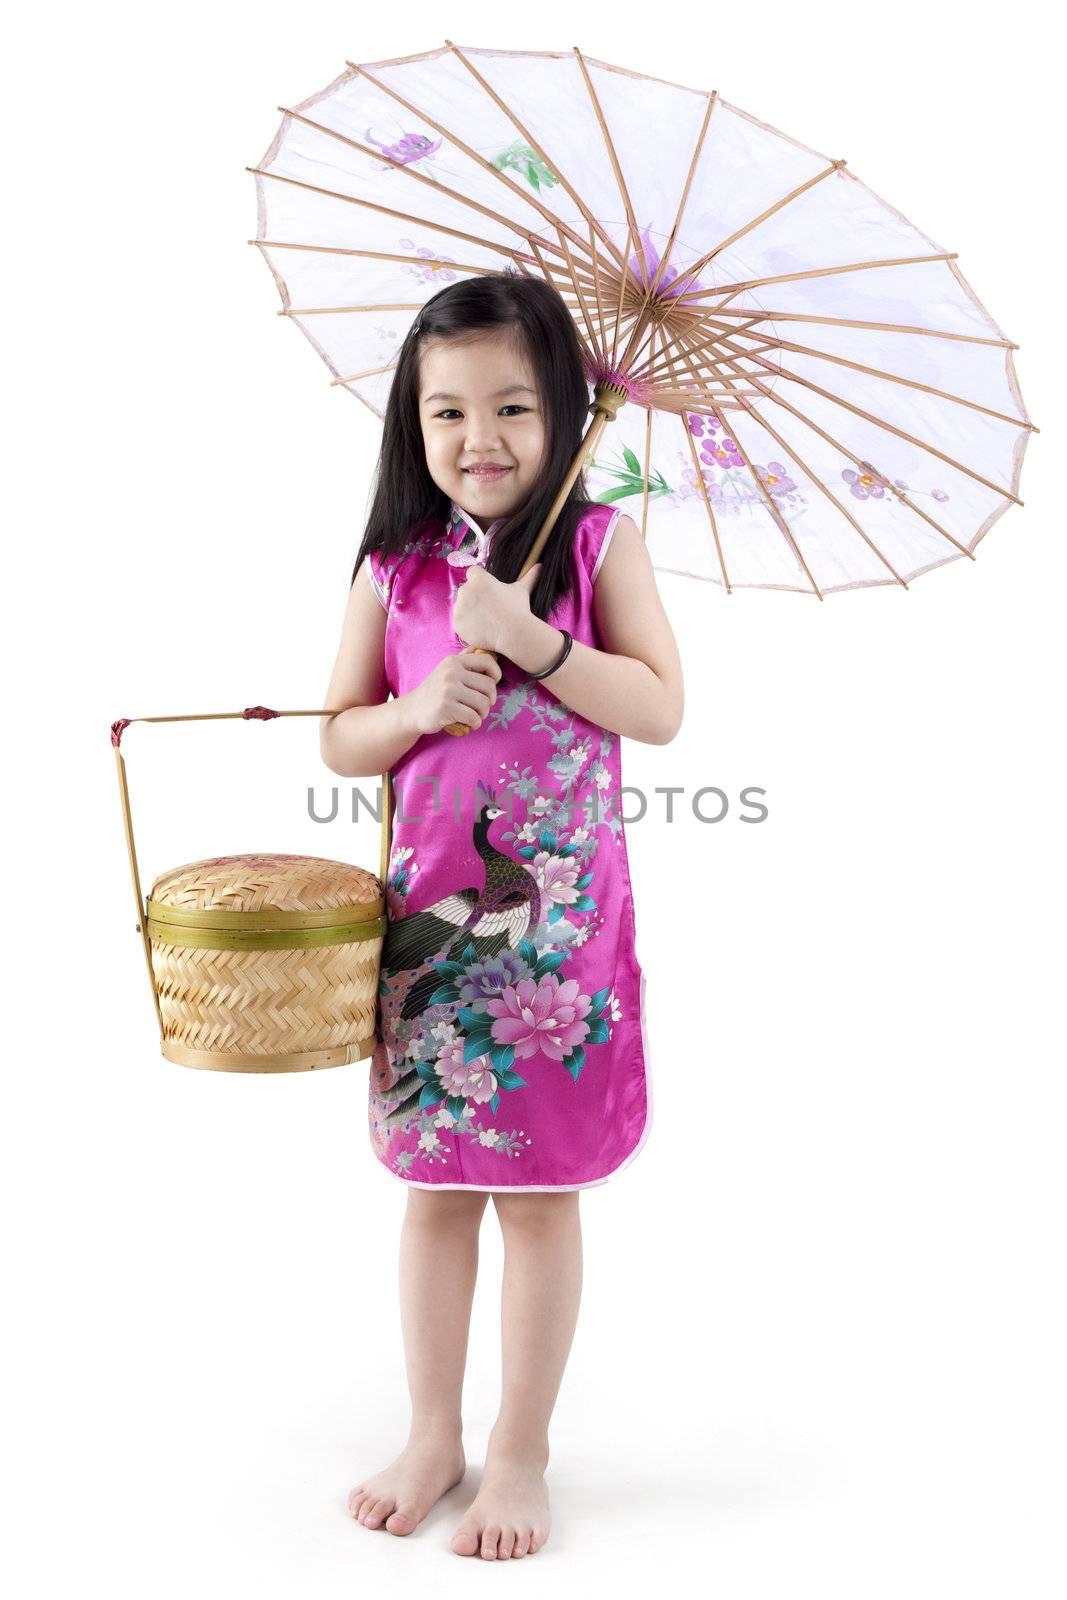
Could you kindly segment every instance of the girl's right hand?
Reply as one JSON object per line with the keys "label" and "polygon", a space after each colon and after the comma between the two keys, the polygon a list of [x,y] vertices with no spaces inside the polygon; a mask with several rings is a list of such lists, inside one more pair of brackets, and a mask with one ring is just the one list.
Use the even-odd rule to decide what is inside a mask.
{"label": "girl's right hand", "polygon": [[444,657],[407,697],[415,725],[420,734],[434,734],[454,723],[463,723],[474,729],[479,727],[496,699],[496,684],[501,676],[501,668],[493,655],[467,650]]}

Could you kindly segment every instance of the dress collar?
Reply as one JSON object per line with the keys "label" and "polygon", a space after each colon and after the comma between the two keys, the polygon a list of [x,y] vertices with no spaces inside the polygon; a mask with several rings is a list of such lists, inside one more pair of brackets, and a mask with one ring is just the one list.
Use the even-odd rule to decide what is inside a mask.
{"label": "dress collar", "polygon": [[452,500],[448,522],[447,535],[455,553],[463,559],[461,564],[482,563],[488,558],[495,532],[507,519],[497,518],[485,528],[469,513]]}

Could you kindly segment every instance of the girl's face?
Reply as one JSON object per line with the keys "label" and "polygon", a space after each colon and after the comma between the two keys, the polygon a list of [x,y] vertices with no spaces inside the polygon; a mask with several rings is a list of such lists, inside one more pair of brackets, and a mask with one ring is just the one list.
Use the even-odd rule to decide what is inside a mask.
{"label": "girl's face", "polygon": [[535,376],[522,349],[520,336],[501,329],[466,340],[429,339],[420,352],[419,411],[428,470],[436,486],[486,528],[493,519],[510,515],[525,502],[540,470],[545,447],[545,428]]}

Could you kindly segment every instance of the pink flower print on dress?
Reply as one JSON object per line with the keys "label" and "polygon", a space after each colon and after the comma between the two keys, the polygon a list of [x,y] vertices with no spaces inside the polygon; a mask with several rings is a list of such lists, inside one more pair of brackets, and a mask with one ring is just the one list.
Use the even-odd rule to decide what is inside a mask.
{"label": "pink flower print on dress", "polygon": [[537,881],[547,900],[554,905],[571,905],[578,899],[581,892],[578,883],[582,870],[580,861],[574,857],[564,857],[540,850],[531,862]]}
{"label": "pink flower print on dress", "polygon": [[486,1056],[480,1056],[469,1062],[464,1061],[464,1042],[461,1038],[439,1056],[435,1064],[438,1076],[448,1095],[481,1103],[489,1101],[497,1091],[497,1081]]}
{"label": "pink flower print on dress", "polygon": [[488,1002],[487,1010],[493,1018],[492,1035],[496,1042],[512,1046],[517,1057],[525,1059],[539,1051],[550,1059],[561,1062],[587,1037],[590,1028],[584,1019],[591,1009],[591,997],[580,994],[578,980],[570,979],[561,984],[554,974],[548,974],[537,984],[528,979],[506,989],[500,999]]}

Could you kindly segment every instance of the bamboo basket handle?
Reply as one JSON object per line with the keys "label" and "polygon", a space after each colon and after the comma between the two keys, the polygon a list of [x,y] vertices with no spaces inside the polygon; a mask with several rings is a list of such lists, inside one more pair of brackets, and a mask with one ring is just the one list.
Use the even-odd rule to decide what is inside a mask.
{"label": "bamboo basket handle", "polygon": [[[593,453],[608,422],[615,420],[618,411],[627,399],[627,391],[617,384],[605,381],[597,384],[594,391],[594,400],[588,409],[594,414],[587,431],[522,568],[520,579],[526,575],[539,559],[550,534],[584,462]],[[469,724],[457,722],[446,726],[444,730],[451,735],[462,736],[474,731]],[[473,647],[472,653],[486,653],[496,658],[496,653],[481,647]]]}
{"label": "bamboo basket handle", "polygon": [[[140,933],[154,1005],[162,1038],[163,1025],[151,956],[151,947],[147,929],[146,904],[142,892],[133,830],[125,763],[120,746],[123,733],[134,722],[170,722],[232,718],[265,721],[287,716],[336,716],[344,709],[279,711],[263,706],[251,706],[239,712],[196,714],[117,719],[111,726],[111,740],[115,753],[121,806],[138,918],[136,931]],[[380,868],[379,876],[384,896],[388,872],[392,830],[393,802],[390,772],[383,773],[381,815]]]}

